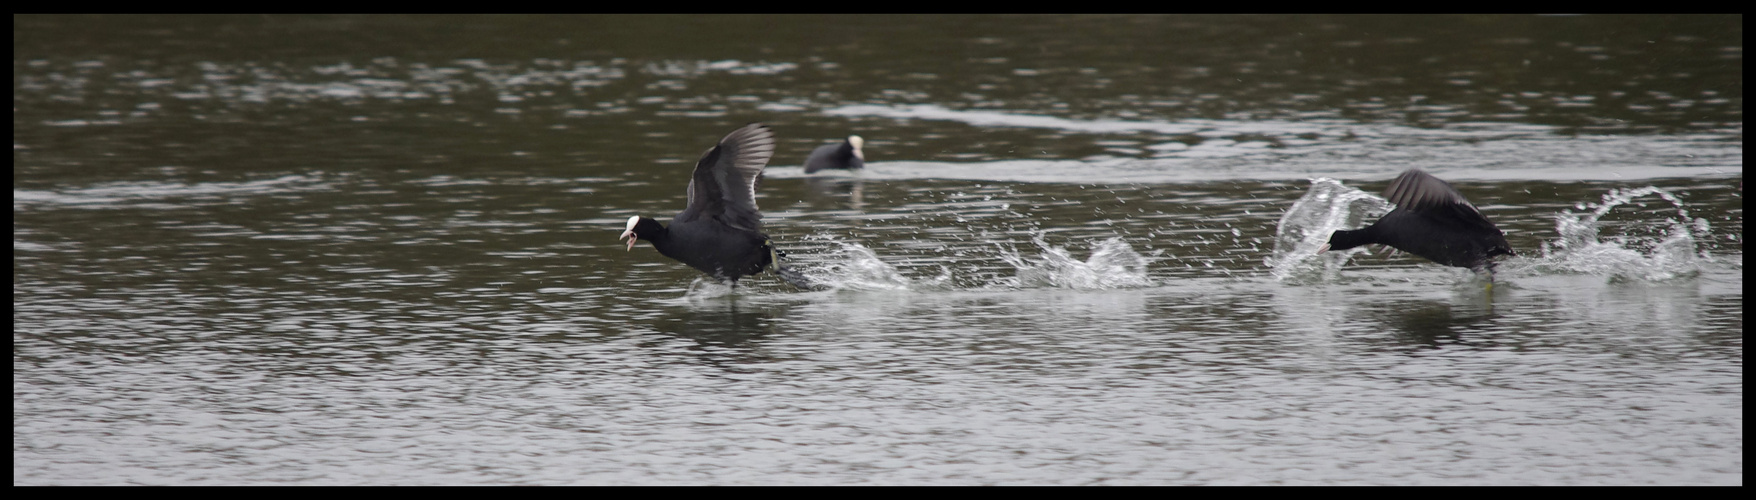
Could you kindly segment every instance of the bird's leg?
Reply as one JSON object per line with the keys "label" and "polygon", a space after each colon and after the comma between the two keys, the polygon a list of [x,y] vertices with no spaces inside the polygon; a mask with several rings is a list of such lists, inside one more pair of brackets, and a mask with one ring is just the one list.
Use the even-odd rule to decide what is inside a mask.
{"label": "bird's leg", "polygon": [[1489,261],[1476,268],[1472,268],[1476,273],[1484,277],[1486,282],[1485,291],[1491,295],[1494,283],[1495,271],[1495,262]]}

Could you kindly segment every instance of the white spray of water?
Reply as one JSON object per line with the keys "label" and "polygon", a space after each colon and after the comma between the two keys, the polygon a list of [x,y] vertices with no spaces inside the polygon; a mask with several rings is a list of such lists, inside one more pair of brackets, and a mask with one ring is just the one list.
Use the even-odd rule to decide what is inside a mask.
{"label": "white spray of water", "polygon": [[703,276],[697,278],[689,285],[684,294],[683,299],[689,301],[698,301],[717,298],[731,295],[736,292],[736,288],[715,278]]}
{"label": "white spray of water", "polygon": [[[1073,258],[1066,249],[1046,244],[1041,234],[1034,234],[1031,239],[1043,251],[1039,258],[1027,258],[1001,245],[999,257],[1017,270],[1014,278],[997,280],[985,285],[1007,287],[1053,287],[1079,289],[1104,289],[1146,287],[1153,285],[1146,272],[1147,260],[1119,236],[1092,244],[1092,254],[1084,261]],[[941,265],[941,275],[925,278],[911,278],[898,271],[896,267],[880,258],[873,250],[857,243],[832,240],[834,245],[829,251],[803,258],[794,266],[800,273],[829,290],[878,291],[918,291],[944,288],[953,283],[950,268]]]}
{"label": "white spray of water", "polygon": [[829,290],[876,291],[900,291],[930,289],[943,287],[951,279],[949,270],[941,267],[942,272],[939,276],[926,278],[912,278],[905,275],[895,266],[884,261],[873,250],[858,243],[836,240],[832,237],[815,236],[807,239],[829,239],[834,244],[828,251],[807,256],[795,254],[793,268],[810,281]]}
{"label": "white spray of water", "polygon": [[1106,289],[1148,287],[1153,285],[1146,272],[1146,259],[1120,237],[1113,237],[1095,244],[1088,260],[1081,261],[1071,256],[1065,248],[1048,245],[1040,234],[1035,234],[1031,239],[1043,252],[1040,259],[1028,260],[1012,250],[1002,247],[1000,257],[1017,269],[1015,285],[1021,287],[1052,287],[1078,289]]}
{"label": "white spray of water", "polygon": [[[934,278],[912,279],[904,275],[895,267],[881,260],[874,251],[857,243],[836,241],[834,247],[827,252],[811,255],[793,254],[789,267],[803,277],[806,282],[819,286],[815,291],[904,291],[938,288],[950,280],[949,272]],[[717,298],[740,293],[737,289],[712,278],[700,277],[690,284],[683,298],[693,301]],[[781,284],[783,290],[796,291]],[[749,287],[741,284],[738,289]]]}
{"label": "white spray of water", "polygon": [[1336,278],[1342,265],[1353,255],[1366,251],[1364,247],[1334,252],[1319,252],[1334,231],[1363,227],[1366,216],[1385,214],[1394,207],[1381,197],[1347,186],[1336,180],[1328,178],[1313,179],[1310,189],[1282,217],[1276,230],[1275,245],[1272,253],[1264,262],[1276,279],[1282,281],[1296,277],[1315,277],[1323,281],[1330,281]]}
{"label": "white spray of water", "polygon": [[[1658,281],[1695,276],[1700,270],[1697,260],[1710,258],[1706,252],[1697,253],[1696,244],[1697,235],[1706,236],[1710,228],[1706,219],[1691,219],[1681,199],[1663,189],[1649,186],[1641,188],[1624,190],[1616,189],[1604,194],[1602,203],[1577,205],[1578,209],[1593,209],[1588,213],[1564,212],[1556,215],[1556,230],[1560,239],[1542,244],[1543,260],[1535,267],[1543,271],[1605,275],[1615,279],[1635,279]],[[1638,197],[1654,195],[1676,206],[1676,217],[1664,220],[1663,235],[1648,237],[1626,235],[1603,238],[1600,234],[1600,219],[1619,206],[1631,203]]]}

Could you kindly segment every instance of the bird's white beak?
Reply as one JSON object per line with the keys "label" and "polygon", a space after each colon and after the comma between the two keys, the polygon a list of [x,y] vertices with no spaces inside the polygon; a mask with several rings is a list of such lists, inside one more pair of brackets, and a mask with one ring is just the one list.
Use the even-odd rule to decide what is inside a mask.
{"label": "bird's white beak", "polygon": [[853,147],[853,155],[863,161],[865,160],[863,153],[863,138],[857,135],[850,135],[847,140]]}
{"label": "bird's white beak", "polygon": [[640,216],[633,216],[628,221],[624,232],[619,237],[619,239],[627,239],[627,249],[624,251],[631,251],[632,248],[638,240],[638,236],[632,231],[638,222]]}

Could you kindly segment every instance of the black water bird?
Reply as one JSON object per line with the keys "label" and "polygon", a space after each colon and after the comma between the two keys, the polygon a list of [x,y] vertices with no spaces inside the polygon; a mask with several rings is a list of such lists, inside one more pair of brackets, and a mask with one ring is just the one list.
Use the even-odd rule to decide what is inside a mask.
{"label": "black water bird", "polygon": [[808,157],[804,165],[806,174],[828,169],[859,169],[864,167],[863,140],[859,135],[851,135],[841,142],[817,147]]}
{"label": "black water bird", "polygon": [[1448,266],[1469,268],[1486,276],[1491,284],[1493,276],[1494,256],[1515,255],[1501,231],[1450,184],[1419,169],[1409,169],[1391,181],[1383,196],[1396,208],[1369,226],[1361,229],[1335,231],[1323,250],[1342,250],[1373,243],[1386,245]]}
{"label": "black water bird", "polygon": [[755,198],[756,180],[774,153],[775,139],[772,131],[760,123],[752,123],[728,134],[698,160],[687,188],[687,206],[676,215],[668,227],[653,219],[637,215],[630,218],[620,238],[627,239],[628,251],[640,240],[649,241],[661,254],[688,265],[735,287],[739,279],[771,268],[796,287],[811,288],[798,274],[780,266],[781,254],[767,235],[762,232],[761,217]]}

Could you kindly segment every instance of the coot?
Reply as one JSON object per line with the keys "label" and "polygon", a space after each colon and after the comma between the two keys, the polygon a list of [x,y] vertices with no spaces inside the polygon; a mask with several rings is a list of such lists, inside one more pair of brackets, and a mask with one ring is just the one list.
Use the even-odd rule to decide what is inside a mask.
{"label": "coot", "polygon": [[781,256],[768,236],[761,231],[761,216],[755,201],[755,181],[775,151],[774,133],[761,123],[752,123],[730,133],[699,159],[687,189],[687,206],[666,227],[653,219],[637,215],[630,218],[620,238],[627,240],[629,251],[639,239],[649,241],[661,254],[688,265],[735,287],[740,278],[759,273],[773,266],[777,273],[796,286],[809,287],[798,274],[781,268],[779,260]]}
{"label": "coot", "polygon": [[1469,268],[1486,276],[1492,282],[1495,256],[1515,255],[1501,231],[1472,205],[1450,184],[1419,169],[1409,169],[1391,181],[1383,196],[1397,207],[1370,226],[1356,230],[1334,231],[1324,250],[1342,250],[1372,243],[1387,245],[1402,251],[1417,255],[1443,265]]}
{"label": "coot", "polygon": [[851,135],[839,143],[824,145],[817,148],[808,156],[805,165],[805,173],[812,173],[827,169],[859,169],[864,167],[863,140],[859,135]]}

